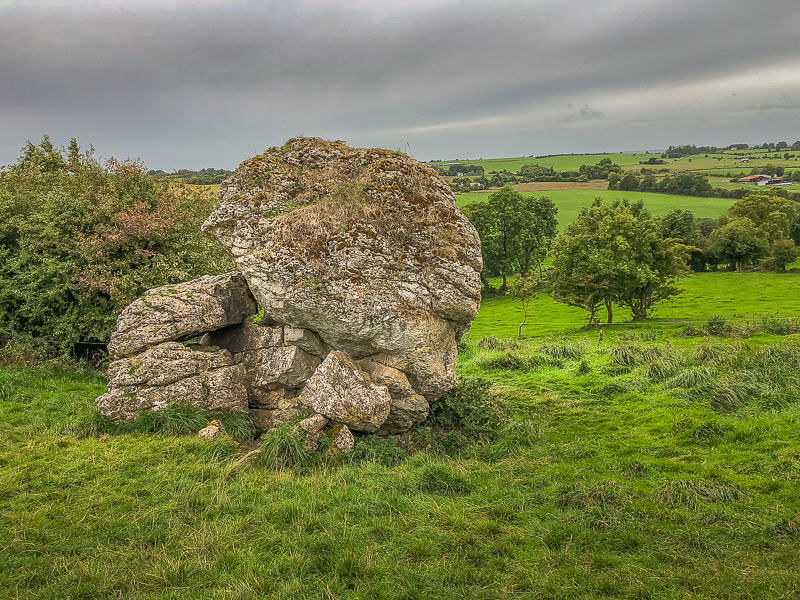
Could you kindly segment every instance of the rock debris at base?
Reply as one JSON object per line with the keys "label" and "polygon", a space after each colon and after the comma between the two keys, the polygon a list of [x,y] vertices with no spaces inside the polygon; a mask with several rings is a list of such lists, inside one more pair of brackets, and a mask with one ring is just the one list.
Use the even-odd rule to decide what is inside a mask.
{"label": "rock debris at base", "polygon": [[[114,421],[133,419],[142,411],[157,411],[177,403],[218,411],[248,411],[260,432],[309,411],[312,415],[301,422],[308,448],[317,446],[320,435],[329,434],[335,448],[350,449],[355,442],[352,431],[401,434],[426,419],[430,405],[453,387],[457,344],[479,311],[481,250],[477,232],[458,209],[450,186],[429,167],[401,153],[377,149],[359,149],[315,138],[296,138],[242,163],[231,178],[221,185],[217,207],[202,226],[233,255],[240,271],[149,290],[121,313],[108,349],[117,359],[109,368],[109,391],[97,400],[98,411]],[[261,308],[260,325],[250,321]]]}

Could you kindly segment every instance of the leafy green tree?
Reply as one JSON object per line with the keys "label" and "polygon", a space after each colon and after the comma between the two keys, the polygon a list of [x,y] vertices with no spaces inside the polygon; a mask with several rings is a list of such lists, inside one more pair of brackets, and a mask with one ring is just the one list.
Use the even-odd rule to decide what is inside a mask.
{"label": "leafy green tree", "polygon": [[618,184],[618,188],[623,191],[634,191],[638,189],[639,185],[639,181],[636,175],[632,172],[628,172],[620,179]]}
{"label": "leafy green tree", "polygon": [[613,304],[617,303],[632,310],[634,319],[646,318],[658,303],[670,299],[682,291],[672,285],[678,278],[688,276],[689,270],[686,262],[689,248],[673,239],[666,239],[661,235],[659,220],[645,209],[642,202],[631,204],[626,200],[607,203],[598,197],[590,208],[584,208],[576,219],[556,239],[553,249],[554,260],[552,286],[555,299],[593,311],[599,303],[605,306],[609,323],[613,323]]}
{"label": "leafy green tree", "polygon": [[744,264],[753,264],[768,254],[770,250],[769,240],[767,235],[762,229],[758,228],[750,218],[740,217],[729,221],[710,235],[709,253],[716,258],[717,263],[726,263],[732,265],[737,272],[741,272]]}
{"label": "leafy green tree", "polygon": [[780,273],[786,273],[786,266],[800,258],[800,248],[798,248],[793,240],[789,239],[780,239],[774,241],[771,248],[771,254],[768,263],[769,267]]}
{"label": "leafy green tree", "polygon": [[[557,226],[557,209],[548,197],[526,197],[507,185],[488,197],[486,202],[475,203],[465,206],[464,212],[476,228],[481,239],[485,272],[504,277],[500,293],[505,293],[508,287],[507,277],[519,272],[524,275],[534,268],[540,268],[551,240],[555,237]],[[482,273],[482,281],[485,289],[490,290],[488,282]]]}

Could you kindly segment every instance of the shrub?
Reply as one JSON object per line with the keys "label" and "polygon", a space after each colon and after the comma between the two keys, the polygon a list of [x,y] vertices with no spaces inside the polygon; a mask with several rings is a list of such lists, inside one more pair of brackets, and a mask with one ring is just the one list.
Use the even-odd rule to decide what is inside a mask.
{"label": "shrub", "polygon": [[80,341],[106,342],[120,310],[148,288],[230,270],[232,262],[216,241],[200,232],[200,224],[213,208],[213,197],[187,198],[182,188],[164,179],[149,177],[139,161],[96,161],[90,153],[81,154],[73,139],[69,153],[54,148],[46,136],[39,146],[28,143],[20,160],[8,170],[0,173],[0,331],[8,336],[25,335],[45,340],[64,351]]}
{"label": "shrub", "polygon": [[461,377],[457,380],[456,386],[447,394],[432,405],[428,421],[446,429],[461,428],[468,434],[482,438],[494,438],[503,419],[505,411],[503,406],[496,395],[491,393],[492,383],[481,378]]}

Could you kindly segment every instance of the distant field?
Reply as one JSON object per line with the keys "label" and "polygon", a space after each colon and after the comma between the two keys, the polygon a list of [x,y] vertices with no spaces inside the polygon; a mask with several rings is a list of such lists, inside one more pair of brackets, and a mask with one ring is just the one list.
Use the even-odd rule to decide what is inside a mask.
{"label": "distant field", "polygon": [[[800,304],[796,301],[800,294],[800,272],[783,274],[714,272],[710,273],[699,273],[688,279],[681,280],[678,286],[687,290],[672,303],[658,308],[654,319],[647,322],[649,326],[675,327],[690,322],[704,322],[718,314],[737,321],[758,320],[767,315],[796,318],[800,317]],[[548,296],[542,296],[530,304],[528,324],[523,328],[523,336],[536,336],[573,331],[585,324],[587,312],[555,302]],[[471,329],[471,337],[474,342],[484,336],[516,337],[519,324],[522,320],[522,311],[519,301],[505,297],[483,300],[480,312]],[[618,306],[615,310],[615,320],[622,322],[631,319],[630,313]]]}
{"label": "distant field", "polygon": [[[582,207],[589,206],[596,197],[600,197],[606,200],[611,200],[625,198],[633,202],[641,199],[645,202],[645,206],[654,213],[662,215],[675,208],[680,208],[692,210],[696,218],[716,218],[725,213],[735,200],[723,198],[706,198],[639,192],[625,192],[613,190],[552,190],[539,193],[529,192],[523,195],[547,195],[553,200],[559,210],[558,218],[560,230],[576,218]],[[474,202],[487,201],[489,193],[473,193],[456,195],[459,208]]]}
{"label": "distant field", "polygon": [[527,157],[471,160],[458,160],[442,161],[448,163],[458,163],[483,166],[485,172],[507,170],[511,172],[518,172],[523,165],[536,164],[545,167],[553,167],[556,171],[565,170],[578,170],[582,164],[596,164],[604,158],[611,158],[613,162],[622,166],[631,165],[638,165],[639,161],[646,160],[655,155],[651,154],[631,154],[619,153],[617,154],[579,155],[571,156],[560,156],[545,158],[531,158]]}

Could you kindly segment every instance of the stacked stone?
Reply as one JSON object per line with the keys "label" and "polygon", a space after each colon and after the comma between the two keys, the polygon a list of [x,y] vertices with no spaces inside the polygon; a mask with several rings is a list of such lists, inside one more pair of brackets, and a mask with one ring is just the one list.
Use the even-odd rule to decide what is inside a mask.
{"label": "stacked stone", "polygon": [[[352,430],[386,435],[403,433],[426,418],[431,404],[454,385],[456,345],[478,312],[480,297],[481,244],[473,227],[458,210],[451,189],[432,169],[406,156],[382,150],[352,149],[340,142],[327,142],[314,138],[298,138],[242,164],[231,179],[221,186],[218,206],[203,226],[230,251],[242,271],[149,290],[121,313],[108,350],[116,359],[109,368],[109,392],[96,400],[99,411],[113,421],[136,418],[143,410],[157,411],[177,402],[214,411],[248,411],[260,432],[309,410],[313,415],[301,422],[309,449],[314,447],[326,431],[340,448],[353,447]],[[349,204],[324,203],[326,198],[338,198],[341,190],[355,189],[364,195]],[[247,321],[262,307],[262,325]],[[374,221],[376,214],[384,215],[379,227]]]}

